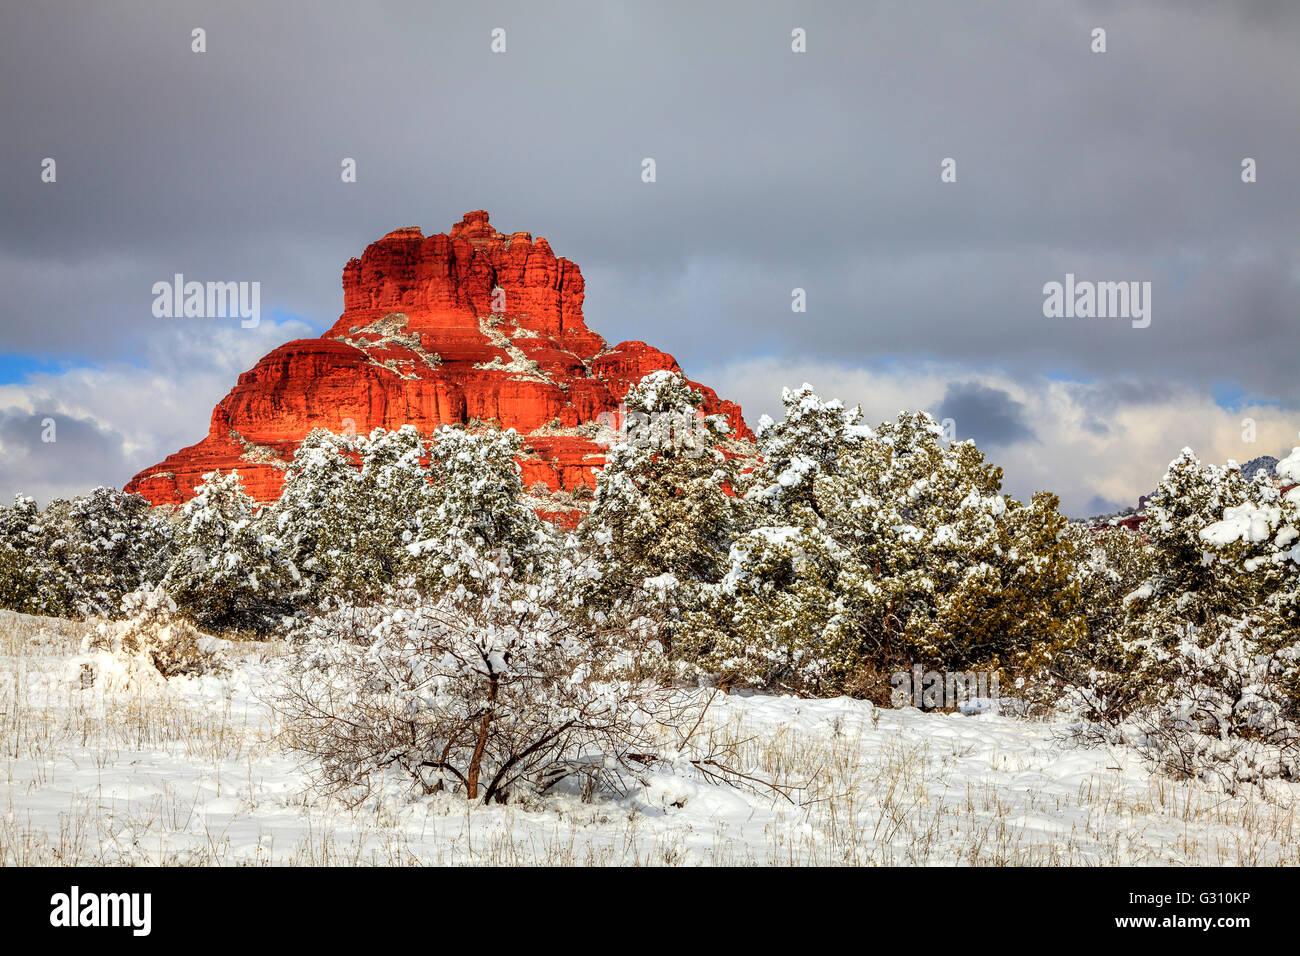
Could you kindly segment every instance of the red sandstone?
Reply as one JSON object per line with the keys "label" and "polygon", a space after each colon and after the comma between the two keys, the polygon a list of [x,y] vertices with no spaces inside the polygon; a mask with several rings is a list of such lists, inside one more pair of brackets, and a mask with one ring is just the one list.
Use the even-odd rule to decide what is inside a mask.
{"label": "red sandstone", "polygon": [[[394,429],[410,423],[427,435],[443,424],[492,422],[522,434],[525,453],[520,463],[526,488],[543,481],[550,491],[595,485],[594,470],[604,465],[604,448],[594,440],[597,416],[614,411],[630,387],[654,370],[681,371],[673,357],[639,341],[610,346],[583,319],[584,280],[576,263],[555,256],[546,240],[522,231],[506,235],[493,229],[484,210],[467,213],[448,233],[425,237],[417,226],[395,230],[369,246],[343,270],[344,313],[321,338],[295,340],[278,347],[243,375],[214,411],[207,437],[137,474],[125,488],[157,504],[175,504],[190,499],[205,472],[238,469],[248,492],[261,502],[278,498],[285,469],[300,441],[315,427],[366,434],[375,427]],[[737,437],[751,437],[737,404],[719,399],[712,389],[693,383],[705,396],[707,413],[725,415]],[[546,515],[566,523],[574,517],[561,509]]]}

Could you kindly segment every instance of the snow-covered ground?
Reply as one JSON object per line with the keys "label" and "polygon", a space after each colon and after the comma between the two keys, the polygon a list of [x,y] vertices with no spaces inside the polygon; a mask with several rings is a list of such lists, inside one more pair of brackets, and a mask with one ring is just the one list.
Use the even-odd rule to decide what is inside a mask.
{"label": "snow-covered ground", "polygon": [[7,864],[858,864],[1300,864],[1300,785],[1275,784],[1230,796],[1214,789],[1150,776],[1137,753],[1121,749],[1080,747],[1064,740],[1064,726],[984,714],[967,716],[880,709],[862,701],[720,696],[709,711],[717,738],[734,741],[745,772],[792,788],[791,800],[660,773],[624,796],[561,794],[518,805],[472,806],[456,796],[415,797],[398,784],[353,809],[310,790],[310,770],[275,743],[275,720],[264,698],[285,648],[277,645],[237,645],[230,676],[137,682],[100,679],[85,690],[77,657],[82,624],[0,613],[0,863]]}

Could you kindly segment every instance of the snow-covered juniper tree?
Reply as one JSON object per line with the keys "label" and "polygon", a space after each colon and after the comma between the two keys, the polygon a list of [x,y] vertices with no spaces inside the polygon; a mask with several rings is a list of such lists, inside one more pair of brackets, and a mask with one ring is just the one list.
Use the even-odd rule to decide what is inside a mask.
{"label": "snow-covered juniper tree", "polygon": [[[301,441],[286,472],[280,498],[268,508],[266,518],[280,543],[284,557],[299,574],[306,597],[314,603],[329,594],[348,591],[356,578],[363,584],[367,583],[375,549],[373,536],[401,535],[388,524],[370,527],[359,483],[357,438],[316,428]],[[398,551],[391,543],[376,549],[382,554]]]}
{"label": "snow-covered juniper tree", "polygon": [[599,474],[592,508],[580,528],[580,539],[602,572],[589,598],[603,608],[636,603],[647,594],[658,595],[667,618],[661,635],[671,652],[676,635],[685,627],[685,616],[699,609],[701,588],[721,578],[730,541],[744,526],[744,508],[738,493],[743,478],[737,449],[724,416],[706,416],[702,409],[704,397],[679,374],[660,370],[645,377],[624,398],[627,414],[625,438],[607,452],[607,466]]}
{"label": "snow-covered juniper tree", "polygon": [[863,421],[860,406],[848,408],[839,400],[822,400],[807,382],[798,389],[783,389],[784,417],[777,423],[764,414],[758,428],[764,464],[762,477],[749,494],[750,500],[769,509],[774,514],[791,511],[799,503],[812,504],[814,480],[820,476],[835,476],[841,474],[840,464],[852,453],[861,450],[874,433]]}
{"label": "snow-covered juniper tree", "polygon": [[284,553],[301,575],[313,602],[346,594],[359,601],[381,593],[384,585],[410,572],[410,556],[406,549],[418,531],[418,513],[429,504],[428,478],[421,462],[427,453],[427,444],[412,425],[390,432],[380,428],[360,438],[316,429],[302,441],[287,472],[281,498],[269,508],[268,521],[283,545]]}
{"label": "snow-covered juniper tree", "polygon": [[1064,536],[1071,550],[1071,562],[1079,585],[1087,632],[1086,640],[1055,648],[1052,659],[1046,662],[1046,678],[1027,693],[1034,703],[1053,708],[1060,703],[1062,687],[1069,688],[1067,695],[1083,705],[1084,714],[1091,720],[1105,720],[1105,715],[1128,711],[1139,696],[1139,687],[1127,678],[1139,661],[1141,651],[1122,640],[1127,609],[1123,599],[1147,581],[1154,568],[1155,552],[1146,537],[1123,526],[1091,527],[1072,523]]}
{"label": "snow-covered juniper tree", "polygon": [[[1142,530],[1151,544],[1153,568],[1146,580],[1122,599],[1123,619],[1113,636],[1088,650],[1102,657],[1078,692],[1093,719],[1119,739],[1135,739],[1162,769],[1183,776],[1215,775],[1231,785],[1263,776],[1300,775],[1300,632],[1296,615],[1300,576],[1300,494],[1282,494],[1265,473],[1247,482],[1232,461],[1225,467],[1203,464],[1186,448],[1172,463],[1149,504]],[[1300,470],[1299,451],[1277,466],[1280,477]]]}
{"label": "snow-covered juniper tree", "polygon": [[297,572],[281,553],[278,539],[259,515],[258,505],[245,491],[237,471],[217,472],[206,473],[196,493],[181,509],[175,535],[176,553],[161,583],[182,612],[202,628],[266,632],[291,610],[295,592],[300,588]]}
{"label": "snow-covered juniper tree", "polygon": [[41,516],[48,549],[46,558],[66,579],[63,589],[68,596],[67,613],[113,616],[120,611],[123,597],[143,585],[160,581],[173,556],[173,526],[164,514],[155,511],[144,497],[100,486],[84,497],[52,501]]}
{"label": "snow-covered juniper tree", "polygon": [[147,582],[159,581],[170,560],[172,527],[164,515],[154,511],[143,497],[99,486],[89,494],[69,500],[55,499],[41,512],[30,497],[17,497],[13,508],[0,509],[0,591],[7,606],[33,613],[57,615],[112,615],[118,612],[122,596]]}
{"label": "snow-covered juniper tree", "polygon": [[1200,532],[1223,516],[1225,509],[1245,504],[1250,491],[1237,468],[1203,464],[1191,450],[1186,448],[1171,462],[1148,503],[1141,532],[1151,550],[1151,568],[1146,578],[1120,599],[1123,614],[1114,630],[1088,649],[1091,655],[1105,655],[1120,663],[1121,667],[1107,681],[1099,670],[1094,679],[1091,707],[1102,720],[1121,720],[1138,707],[1153,703],[1169,691],[1174,665],[1171,655],[1189,633],[1206,629],[1216,630],[1244,604],[1246,579],[1213,567]]}
{"label": "snow-covered juniper tree", "polygon": [[855,640],[844,632],[848,622],[837,599],[845,553],[826,529],[813,497],[817,477],[840,475],[840,461],[861,447],[872,431],[861,422],[860,408],[846,409],[840,401],[823,402],[806,383],[800,390],[783,390],[785,416],[780,423],[763,416],[758,428],[760,463],[746,497],[742,523],[727,547],[723,575],[702,591],[702,609],[693,614],[682,652],[697,668],[726,685],[740,683],[816,686],[834,669],[844,643]]}
{"label": "snow-covered juniper tree", "polygon": [[314,604],[325,598],[343,598],[355,602],[378,597],[392,581],[413,574],[425,590],[441,591],[467,581],[468,570],[458,566],[468,546],[487,553],[507,552],[523,574],[538,561],[550,538],[549,530],[521,500],[522,488],[516,463],[521,441],[513,431],[469,431],[447,425],[428,440],[410,425],[394,431],[375,429],[369,436],[353,437],[315,430],[302,442],[287,473],[283,495],[268,513],[288,555],[307,583]]}
{"label": "snow-covered juniper tree", "polygon": [[1078,640],[1083,626],[1077,586],[1071,575],[1062,519],[1053,496],[1040,493],[1027,506],[1000,494],[1001,470],[987,463],[972,442],[944,442],[941,428],[927,415],[905,413],[873,430],[862,426],[859,411],[820,401],[807,386],[785,393],[786,421],[765,426],[759,437],[763,461],[747,499],[757,510],[757,527],[735,540],[725,578],[711,591],[713,627],[697,630],[699,664],[724,679],[772,684],[807,694],[854,693],[877,695],[887,688],[889,671],[917,664],[951,671],[979,667],[1020,673],[1038,666],[1042,648]]}
{"label": "snow-covered juniper tree", "polygon": [[25,613],[58,615],[67,607],[66,578],[45,560],[46,551],[40,511],[34,499],[28,496],[16,495],[12,507],[0,507],[0,606]]}
{"label": "snow-covered juniper tree", "polygon": [[509,566],[514,580],[532,580],[546,571],[557,557],[561,534],[541,519],[524,500],[524,491],[517,460],[521,451],[521,439],[513,429],[467,430],[446,425],[435,433],[428,455],[428,504],[418,513],[415,539],[407,549],[415,559],[417,581],[428,591],[436,592],[459,586],[478,587],[480,559],[487,558],[499,566]]}

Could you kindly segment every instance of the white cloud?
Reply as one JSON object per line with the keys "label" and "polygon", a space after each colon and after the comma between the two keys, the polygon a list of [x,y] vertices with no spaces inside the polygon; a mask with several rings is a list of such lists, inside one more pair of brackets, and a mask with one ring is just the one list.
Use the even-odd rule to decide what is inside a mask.
{"label": "white cloud", "polygon": [[[1246,460],[1261,454],[1282,455],[1296,444],[1300,413],[1266,405],[1224,410],[1208,395],[1185,386],[1136,383],[1058,381],[1042,377],[1027,381],[999,372],[974,372],[962,364],[933,362],[896,363],[876,368],[760,357],[687,372],[741,404],[751,425],[764,413],[781,416],[780,388],[811,382],[822,395],[862,405],[867,419],[874,423],[915,407],[937,412],[951,383],[974,383],[1002,391],[1021,406],[1017,414],[1035,438],[985,450],[1004,470],[1005,488],[1021,498],[1041,488],[1059,493],[1066,513],[1081,515],[1103,510],[1102,503],[1124,505],[1151,490],[1182,446],[1192,446],[1205,461]],[[12,428],[0,438],[0,494],[28,493],[40,499],[83,492],[101,483],[120,487],[136,471],[205,436],[211,411],[242,373],[278,344],[313,333],[304,322],[264,323],[257,328],[177,324],[151,340],[140,365],[121,363],[34,375],[26,382],[0,386],[0,417],[60,415],[80,424],[65,435],[91,434],[82,426],[98,428],[97,442],[120,441],[121,451],[45,457],[36,427],[28,439],[14,439]],[[1255,419],[1256,442],[1243,441],[1242,420]],[[957,420],[957,437],[970,437]]]}
{"label": "white cloud", "polygon": [[[764,413],[780,419],[782,387],[811,382],[821,395],[862,405],[866,419],[873,423],[892,418],[902,409],[937,410],[951,382],[973,382],[1004,391],[1023,406],[1021,417],[1036,438],[985,451],[989,458],[1004,468],[1004,488],[1019,498],[1041,489],[1060,494],[1065,512],[1079,517],[1103,509],[1101,504],[1134,505],[1138,496],[1150,492],[1183,446],[1190,446],[1206,461],[1246,460],[1261,455],[1281,455],[1297,444],[1300,411],[1268,406],[1250,406],[1229,410],[1218,406],[1211,396],[1184,386],[1135,383],[1057,381],[1044,377],[1028,381],[996,372],[973,373],[967,366],[934,362],[898,364],[879,369],[775,359],[755,359],[691,371],[693,377],[741,404],[751,425]],[[1243,441],[1243,420],[1249,417],[1255,421],[1255,442]],[[962,422],[957,421],[957,437],[963,437]]]}
{"label": "white cloud", "polygon": [[[13,419],[26,415],[76,421],[81,428],[63,430],[73,442],[91,424],[121,443],[120,453],[77,457],[68,449],[44,445],[35,426],[16,436],[10,429],[0,441],[0,492],[6,500],[19,492],[32,495],[42,502],[53,496],[79,493],[101,484],[120,487],[137,471],[204,437],[213,408],[235,383],[239,375],[275,347],[293,338],[311,336],[312,328],[298,320],[276,323],[264,320],[257,328],[247,329],[214,320],[181,320],[149,339],[139,364],[120,362],[31,375],[25,382],[0,385],[0,415]],[[76,468],[79,473],[65,473],[67,467]]]}

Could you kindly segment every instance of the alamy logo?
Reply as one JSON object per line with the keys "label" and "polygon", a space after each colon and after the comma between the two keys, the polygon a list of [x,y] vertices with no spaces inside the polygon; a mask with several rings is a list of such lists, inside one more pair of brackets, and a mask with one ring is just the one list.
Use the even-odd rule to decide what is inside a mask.
{"label": "alamy logo", "polygon": [[1151,321],[1151,281],[1106,281],[1102,282],[1076,281],[1074,273],[1067,273],[1064,284],[1054,281],[1045,284],[1042,291],[1044,295],[1043,314],[1049,318],[1112,318],[1130,319],[1133,328],[1147,328]]}
{"label": "alamy logo", "polygon": [[241,328],[254,328],[260,323],[260,281],[212,282],[185,281],[183,274],[174,274],[173,282],[159,281],[152,286],[152,293],[155,297],[152,308],[154,316],[160,318],[241,318]]}
{"label": "alamy logo", "polygon": [[68,893],[57,893],[52,896],[50,922],[53,927],[130,927],[136,937],[148,936],[151,931],[151,893],[82,893],[75,884]]}
{"label": "alamy logo", "polygon": [[984,701],[996,701],[1000,698],[998,673],[983,671],[954,672],[922,671],[921,665],[914,665],[911,671],[896,671],[891,677],[891,706],[899,708],[911,705],[919,709],[956,708],[965,703]]}
{"label": "alamy logo", "polygon": [[594,441],[607,448],[622,445],[654,451],[677,451],[685,457],[703,457],[711,446],[712,438],[703,409],[673,412],[649,412],[630,410],[622,403],[617,410],[599,414],[595,420],[600,430]]}

